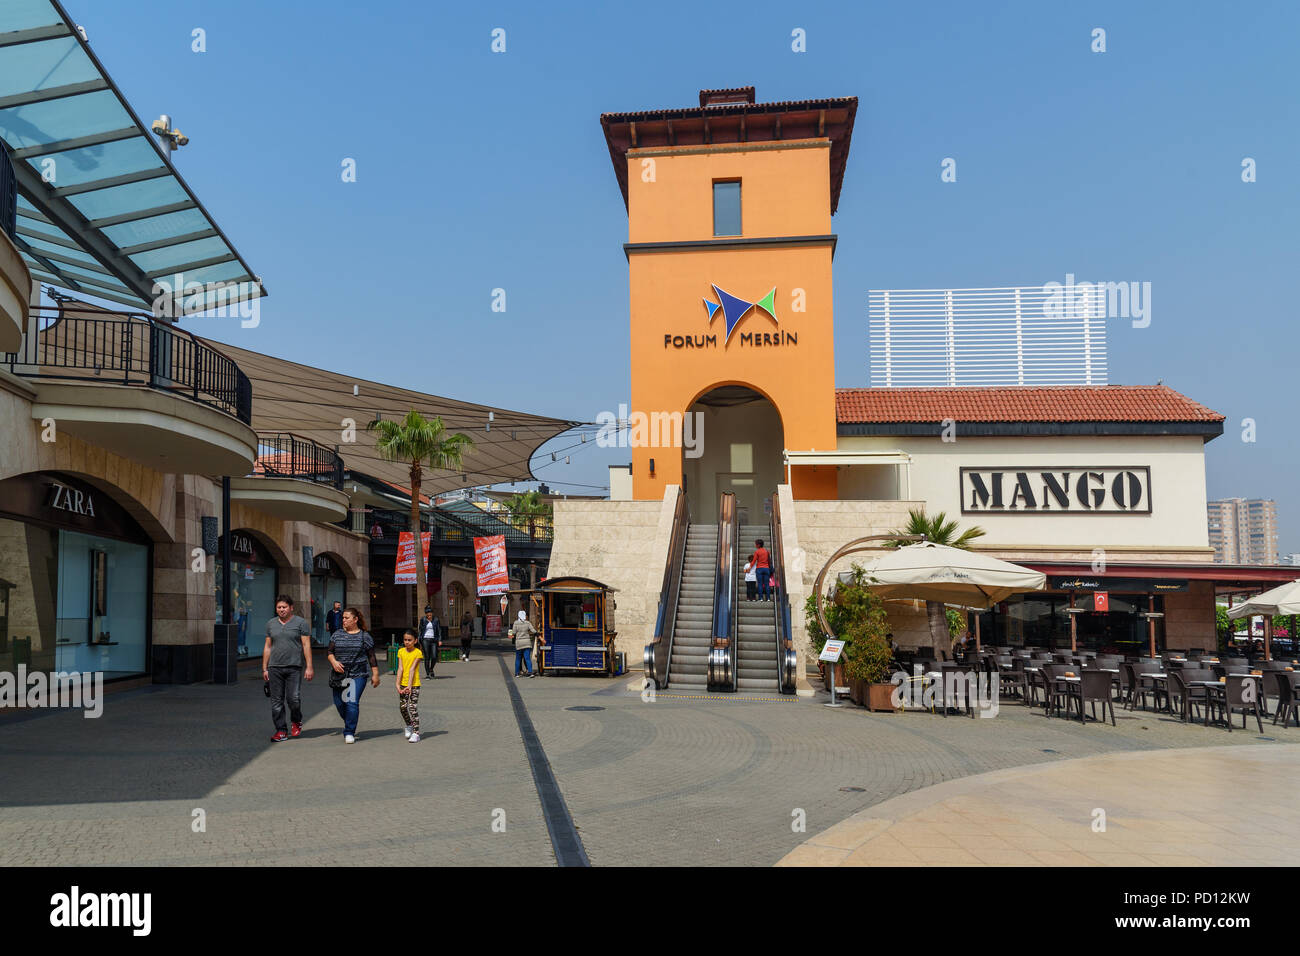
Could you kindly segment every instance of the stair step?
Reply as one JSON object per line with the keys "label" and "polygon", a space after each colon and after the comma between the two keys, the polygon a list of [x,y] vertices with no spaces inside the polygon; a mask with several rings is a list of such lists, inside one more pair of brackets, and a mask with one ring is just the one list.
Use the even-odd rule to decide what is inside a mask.
{"label": "stair step", "polygon": [[737,681],[737,686],[738,690],[753,690],[757,691],[762,690],[775,691],[779,690],[778,682],[775,678],[769,679],[749,678],[738,676]]}

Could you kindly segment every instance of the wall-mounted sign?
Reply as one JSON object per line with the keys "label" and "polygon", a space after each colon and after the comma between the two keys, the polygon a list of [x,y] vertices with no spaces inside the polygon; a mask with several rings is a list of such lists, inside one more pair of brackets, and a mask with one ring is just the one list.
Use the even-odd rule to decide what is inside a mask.
{"label": "wall-mounted sign", "polygon": [[[712,285],[717,301],[703,298],[708,314],[709,325],[720,311],[724,317],[725,332],[722,345],[728,345],[734,331],[745,316],[753,312],[763,311],[774,323],[779,323],[775,310],[775,286],[763,298],[755,302],[742,299]],[[740,348],[798,345],[798,334],[778,329],[774,331],[757,331],[741,332],[739,339]],[[718,348],[718,334],[692,334],[678,335],[664,333],[664,348],[687,349]]]}
{"label": "wall-mounted sign", "polygon": [[1105,590],[1111,592],[1135,592],[1139,593],[1184,592],[1188,590],[1188,582],[1184,580],[1163,580],[1127,577],[1073,576],[1051,576],[1048,580],[1048,589],[1060,591],[1082,590],[1089,591]]}
{"label": "wall-mounted sign", "polygon": [[147,543],[149,538],[127,511],[109,492],[73,477],[56,473],[34,472],[0,481],[0,514],[112,537]]}
{"label": "wall-mounted sign", "polygon": [[1036,469],[961,467],[959,479],[962,513],[1042,514],[1151,514],[1150,470],[1148,466],[1122,467],[1051,467]]}
{"label": "wall-mounted sign", "polygon": [[312,567],[315,574],[322,574],[332,576],[343,576],[333,561],[327,554],[315,555]]}
{"label": "wall-mounted sign", "polygon": [[88,491],[72,488],[52,480],[49,484],[51,490],[46,506],[82,516],[95,517],[94,502],[94,496]]}

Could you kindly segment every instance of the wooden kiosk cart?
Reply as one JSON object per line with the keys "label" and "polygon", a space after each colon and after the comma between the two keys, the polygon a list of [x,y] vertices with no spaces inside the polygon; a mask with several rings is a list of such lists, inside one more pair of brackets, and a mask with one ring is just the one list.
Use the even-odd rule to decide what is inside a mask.
{"label": "wooden kiosk cart", "polygon": [[611,596],[616,590],[595,580],[579,577],[556,577],[539,582],[533,591],[534,605],[540,603],[541,630],[545,643],[539,647],[537,666],[540,674],[550,670],[571,670],[601,673],[613,677],[616,668],[614,614],[616,603]]}

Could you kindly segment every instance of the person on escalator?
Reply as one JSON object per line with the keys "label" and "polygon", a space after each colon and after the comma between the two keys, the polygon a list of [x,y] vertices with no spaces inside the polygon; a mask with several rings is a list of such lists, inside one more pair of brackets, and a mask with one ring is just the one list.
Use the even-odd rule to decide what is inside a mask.
{"label": "person on escalator", "polygon": [[765,547],[762,539],[755,539],[755,549],[748,558],[749,562],[753,563],[756,569],[759,600],[766,601],[771,599],[770,581],[771,577],[771,564],[769,552]]}
{"label": "person on escalator", "polygon": [[757,571],[752,561],[745,563],[744,572],[744,578],[746,586],[746,600],[752,602],[756,600],[757,588]]}

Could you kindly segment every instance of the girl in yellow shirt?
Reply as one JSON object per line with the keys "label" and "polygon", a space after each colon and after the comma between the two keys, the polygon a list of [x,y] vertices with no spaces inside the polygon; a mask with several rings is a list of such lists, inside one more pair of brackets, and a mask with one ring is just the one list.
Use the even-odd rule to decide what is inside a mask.
{"label": "girl in yellow shirt", "polygon": [[424,655],[417,645],[417,637],[413,630],[407,629],[403,636],[403,647],[398,650],[398,670],[397,685],[399,696],[399,708],[405,724],[404,734],[409,742],[415,743],[420,741],[419,730],[418,701],[420,686],[420,663]]}

